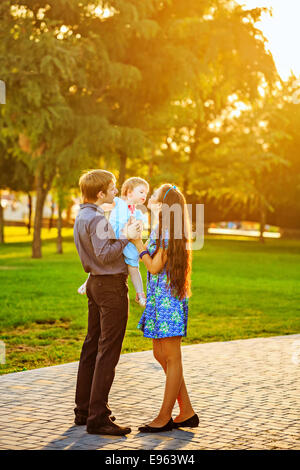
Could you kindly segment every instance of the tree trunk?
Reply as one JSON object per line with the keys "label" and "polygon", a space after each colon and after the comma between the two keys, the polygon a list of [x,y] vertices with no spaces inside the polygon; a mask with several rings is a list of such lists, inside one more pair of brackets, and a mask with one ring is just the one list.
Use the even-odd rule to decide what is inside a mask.
{"label": "tree trunk", "polygon": [[62,234],[62,205],[60,199],[58,202],[58,210],[57,229],[57,252],[58,254],[62,254],[63,252],[63,246],[62,241],[63,243]]}
{"label": "tree trunk", "polygon": [[43,210],[46,197],[51,187],[52,182],[54,174],[49,177],[48,181],[45,180],[43,168],[37,171],[36,184],[36,202],[34,222],[34,231],[32,247],[32,258],[42,258],[41,234],[43,215]]}
{"label": "tree trunk", "polygon": [[71,218],[72,208],[74,203],[72,199],[68,204],[66,211],[66,221],[69,223],[71,223]]}
{"label": "tree trunk", "polygon": [[49,220],[49,224],[48,228],[50,231],[53,225],[54,214],[55,208],[55,204],[53,199],[52,197],[51,204],[51,214]]}
{"label": "tree trunk", "polygon": [[4,242],[4,217],[3,212],[4,214],[3,208],[1,202],[1,191],[0,193],[0,244],[3,244]]}
{"label": "tree trunk", "polygon": [[121,187],[125,180],[126,172],[126,168],[127,156],[125,153],[121,152],[120,155],[120,165],[119,178],[119,182],[118,180],[120,187]]}
{"label": "tree trunk", "polygon": [[38,187],[36,194],[36,202],[34,222],[34,231],[32,247],[32,258],[42,258],[41,241],[41,232],[42,226],[43,212],[44,204],[46,195],[43,190],[42,187]]}
{"label": "tree trunk", "polygon": [[263,203],[263,201],[261,201],[260,212],[260,235],[259,240],[261,243],[265,243],[265,238],[264,240],[263,233],[265,228],[266,218],[266,212],[265,207]]}
{"label": "tree trunk", "polygon": [[28,236],[31,232],[32,222],[32,197],[30,193],[28,193],[28,208],[29,212],[28,219],[28,227],[27,225],[28,231]]}

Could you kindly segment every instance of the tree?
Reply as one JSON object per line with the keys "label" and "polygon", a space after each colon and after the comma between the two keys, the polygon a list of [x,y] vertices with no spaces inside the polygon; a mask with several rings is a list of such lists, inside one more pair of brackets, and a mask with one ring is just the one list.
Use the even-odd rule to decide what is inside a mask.
{"label": "tree", "polygon": [[21,151],[19,155],[29,166],[35,174],[36,192],[37,196],[34,222],[33,257],[41,257],[41,223],[44,203],[61,162],[68,166],[69,159],[76,155],[78,168],[84,168],[102,154],[113,159],[119,155],[141,149],[144,144],[144,133],[125,121],[113,119],[115,93],[127,93],[141,78],[137,68],[126,62],[126,49],[133,30],[139,27],[139,16],[144,17],[158,5],[159,1],[147,2],[147,6],[135,1],[108,2],[109,12],[116,12],[107,17],[97,13],[92,3],[86,0],[79,3],[68,0],[62,2],[50,1],[5,1],[0,4],[1,30],[0,58],[2,65],[2,76],[8,87],[8,100],[2,120],[13,136],[18,135]]}
{"label": "tree", "polygon": [[[18,137],[21,150],[18,154],[34,173],[35,177],[36,200],[32,257],[41,257],[41,225],[44,203],[56,173],[57,165],[62,159],[67,166],[69,158],[73,158],[75,153],[79,165],[90,161],[90,157],[104,147],[101,142],[114,137],[116,131],[111,128],[95,102],[92,109],[87,109],[91,100],[86,88],[90,73],[90,62],[99,58],[96,40],[94,45],[92,35],[81,41],[73,34],[60,37],[62,20],[54,17],[59,10],[52,1],[52,8],[47,9],[44,2],[15,2],[5,1],[0,4],[1,32],[0,58],[3,67],[2,76],[8,88],[8,99],[2,115],[2,129],[6,126],[6,134],[14,139]],[[77,6],[79,20],[88,2],[83,2],[85,6]],[[74,87],[81,90],[74,96]]]}
{"label": "tree", "polygon": [[9,181],[12,181],[13,177],[13,167],[9,158],[6,158],[6,154],[4,146],[0,143],[0,244],[4,244],[4,217],[1,196],[1,190],[6,189]]}
{"label": "tree", "polygon": [[[260,241],[264,242],[263,233],[267,218],[277,225],[284,227],[288,226],[293,216],[295,228],[299,219],[299,193],[300,189],[298,147],[298,126],[300,122],[299,104],[293,102],[293,97],[298,89],[293,86],[296,82],[295,77],[291,77],[287,83],[278,81],[274,87],[264,86],[260,97],[237,119],[229,119],[219,134],[220,142],[216,151],[216,172],[225,179],[227,187],[220,185],[221,196],[227,197],[226,206],[228,211],[232,209],[234,205],[247,206],[250,210],[257,210],[260,222]],[[217,160],[221,162],[222,169],[218,166]]]}
{"label": "tree", "polygon": [[[24,162],[20,161],[15,157],[13,156],[12,151],[13,146],[7,147],[0,140],[0,243],[4,243],[4,219],[3,208],[1,204],[1,189],[9,189],[15,191],[21,191],[29,194],[33,186],[33,176],[29,169]],[[30,226],[30,215],[29,217],[28,229]]]}
{"label": "tree", "polygon": [[[3,78],[7,82],[8,97],[1,120],[5,129],[5,138],[17,138],[19,143],[15,151],[16,155],[25,162],[34,174],[37,195],[33,249],[33,256],[41,256],[40,234],[43,206],[47,193],[53,185],[62,192],[69,187],[69,177],[76,179],[81,169],[95,166],[99,161],[101,166],[112,171],[118,170],[120,185],[129,176],[137,174],[151,179],[152,187],[166,179],[182,187],[188,198],[207,196],[217,198],[232,197],[236,191],[235,177],[239,178],[239,173],[232,171],[229,151],[235,152],[239,145],[249,145],[245,137],[230,131],[230,126],[237,127],[229,117],[237,101],[250,108],[259,100],[259,85],[266,83],[271,89],[277,76],[272,56],[265,48],[265,38],[255,25],[263,9],[244,10],[234,2],[222,0],[151,0],[144,2],[133,0],[107,1],[102,8],[87,0],[80,2],[69,0],[63,2],[35,0],[13,1],[6,0],[0,4],[0,56]],[[255,161],[258,149],[250,142],[247,170]],[[244,165],[234,155],[236,167]],[[240,191],[240,199],[245,198],[245,191]],[[269,159],[263,150],[264,158]]]}
{"label": "tree", "polygon": [[[260,234],[259,238],[260,242],[264,242],[263,233],[265,229],[267,212],[275,212],[274,204],[278,197],[278,187],[274,179],[274,175],[279,172],[283,167],[288,166],[288,161],[272,148],[275,142],[282,142],[288,137],[286,133],[282,132],[275,132],[270,128],[269,123],[273,110],[266,98],[260,104],[258,108],[252,107],[245,115],[234,123],[234,128],[227,137],[228,140],[225,158],[229,164],[227,170],[222,174],[226,176],[227,187],[235,189],[226,193],[229,198],[227,202],[227,210],[237,204],[241,207],[242,204],[250,208],[258,210],[260,226]],[[224,140],[226,143],[226,136]]]}
{"label": "tree", "polygon": [[281,83],[272,101],[273,107],[273,111],[268,120],[268,127],[272,133],[278,136],[285,135],[285,139],[275,138],[269,148],[288,163],[271,176],[276,187],[276,196],[274,199],[274,206],[276,215],[273,222],[284,227],[296,228],[300,229],[300,221],[299,217],[300,209],[300,165],[299,154],[300,138],[299,134],[300,118],[300,81],[292,74],[287,81]]}
{"label": "tree", "polygon": [[[260,87],[266,85],[272,90],[278,77],[272,56],[265,48],[265,38],[255,25],[263,10],[257,9],[246,11],[233,2],[214,1],[210,2],[185,2],[183,7],[182,2],[169,2],[160,14],[159,24],[168,35],[172,32],[171,40],[168,45],[175,48],[184,58],[185,47],[193,58],[189,64],[196,64],[196,81],[193,73],[189,73],[190,80],[186,79],[179,68],[174,74],[183,84],[177,97],[164,106],[164,112],[158,111],[157,127],[153,126],[154,131],[161,131],[154,154],[154,172],[159,183],[167,178],[181,186],[188,198],[207,197],[225,203],[229,211],[233,204],[245,204],[250,199],[254,206],[260,207],[262,233],[267,209],[274,210],[269,200],[274,200],[275,189],[271,175],[274,169],[287,163],[279,154],[267,149],[277,137],[283,139],[282,134],[272,132],[267,139],[259,125],[264,111],[259,110],[257,103],[261,102]],[[245,127],[245,122],[233,118],[237,104],[251,110],[247,117],[251,127],[258,132],[241,136],[238,126]],[[253,139],[256,134],[257,140]]]}

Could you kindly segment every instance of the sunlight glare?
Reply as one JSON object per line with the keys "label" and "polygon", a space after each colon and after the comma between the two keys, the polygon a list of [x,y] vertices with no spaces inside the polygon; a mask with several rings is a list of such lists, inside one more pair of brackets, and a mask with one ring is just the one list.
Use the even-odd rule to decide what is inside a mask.
{"label": "sunlight glare", "polygon": [[109,17],[114,15],[113,11],[108,8],[103,8],[99,6],[97,7],[96,7],[94,11],[95,15],[103,19],[109,18]]}
{"label": "sunlight glare", "polygon": [[282,79],[287,80],[292,71],[296,76],[300,76],[300,57],[297,49],[300,42],[300,30],[299,26],[300,10],[300,0],[235,0],[240,4],[250,8],[265,7],[272,8],[273,12],[273,17],[267,14],[263,14],[260,22],[256,23],[256,27],[262,30],[263,34],[268,40],[268,48],[272,54],[279,73]]}

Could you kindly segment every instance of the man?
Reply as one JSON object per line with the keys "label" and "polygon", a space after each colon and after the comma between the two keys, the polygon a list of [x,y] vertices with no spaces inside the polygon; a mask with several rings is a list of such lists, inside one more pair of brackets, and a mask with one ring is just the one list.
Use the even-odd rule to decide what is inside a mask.
{"label": "man", "polygon": [[116,239],[112,227],[105,217],[104,212],[99,206],[105,203],[112,203],[114,198],[118,191],[115,185],[116,181],[113,174],[104,170],[92,170],[84,174],[79,181],[83,201],[74,224],[74,238],[76,247],[85,271],[90,274],[86,289],[88,300],[88,331],[82,348],[78,371],[75,401],[75,423],[79,425],[87,424],[87,432],[93,434],[124,435],[131,432],[130,427],[122,427],[113,422],[115,418],[110,417],[111,413],[108,403],[108,396],[115,374],[115,368],[119,360],[128,317],[128,287],[127,283],[128,271],[122,253],[124,248],[130,240],[137,238],[141,229],[139,222],[127,224],[122,231],[120,238]]}

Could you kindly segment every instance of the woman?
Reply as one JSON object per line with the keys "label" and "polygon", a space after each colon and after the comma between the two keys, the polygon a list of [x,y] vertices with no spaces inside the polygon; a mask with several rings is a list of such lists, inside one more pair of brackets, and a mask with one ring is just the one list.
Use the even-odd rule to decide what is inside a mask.
{"label": "woman", "polygon": [[[147,206],[159,221],[145,246],[140,238],[134,242],[148,271],[147,278],[147,299],[146,308],[137,326],[143,331],[145,337],[152,338],[153,344],[153,354],[164,370],[166,377],[164,399],[159,413],[152,422],[138,429],[143,432],[158,432],[167,431],[179,427],[196,427],[200,422],[192,407],[183,377],[181,354],[181,337],[186,336],[188,312],[188,299],[190,292],[191,259],[189,219],[187,215],[185,199],[181,192],[174,186],[166,183],[153,193]],[[177,398],[180,410],[179,414],[173,421],[172,413]],[[171,206],[176,211],[170,211]]]}

